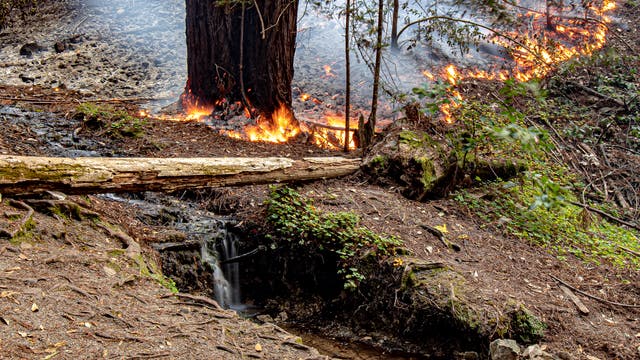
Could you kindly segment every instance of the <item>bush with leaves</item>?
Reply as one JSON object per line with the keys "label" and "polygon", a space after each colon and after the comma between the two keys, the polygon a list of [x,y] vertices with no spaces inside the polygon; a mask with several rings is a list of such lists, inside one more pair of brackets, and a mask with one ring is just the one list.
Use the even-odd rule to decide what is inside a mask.
{"label": "bush with leaves", "polygon": [[279,246],[286,246],[305,253],[314,252],[322,253],[329,252],[337,255],[338,261],[338,273],[343,280],[345,289],[356,289],[365,276],[361,270],[361,265],[369,260],[381,260],[394,254],[401,243],[400,239],[392,236],[381,236],[359,225],[360,220],[358,216],[351,212],[324,213],[315,208],[310,199],[306,199],[294,190],[288,187],[272,187],[269,199],[267,201],[267,222],[272,228],[272,234],[268,235],[274,242],[272,248]]}

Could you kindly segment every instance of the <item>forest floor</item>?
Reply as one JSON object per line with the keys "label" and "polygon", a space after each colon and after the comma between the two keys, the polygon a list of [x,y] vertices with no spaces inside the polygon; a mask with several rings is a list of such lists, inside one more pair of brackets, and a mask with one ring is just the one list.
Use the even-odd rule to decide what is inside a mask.
{"label": "forest floor", "polygon": [[[0,358],[216,358],[314,359],[327,357],[273,323],[260,324],[238,317],[233,311],[217,308],[215,303],[197,294],[172,295],[170,282],[160,273],[151,244],[165,240],[174,233],[166,226],[143,222],[135,205],[104,196],[92,195],[53,199],[62,211],[24,200],[36,209],[31,222],[20,224],[27,211],[20,203],[3,201],[0,207],[0,228],[10,232],[23,225],[23,231],[12,240],[0,241]],[[117,29],[119,13],[128,11],[127,0],[90,8],[73,1],[56,3],[59,7],[0,32],[0,154],[43,156],[211,157],[222,156],[283,156],[294,158],[345,154],[320,148],[302,141],[284,144],[254,143],[228,138],[201,122],[169,121],[151,117],[130,123],[114,122],[93,130],[75,115],[78,105],[97,98],[136,117],[142,106],[158,107],[170,101],[149,103],[141,98],[175,99],[183,86],[180,49],[166,50],[161,31],[157,42],[142,39],[138,49],[120,45],[126,38],[111,42],[105,35],[108,31],[130,33],[140,29]],[[636,267],[618,267],[606,262],[596,265],[571,256],[561,260],[547,249],[518,240],[485,223],[469,209],[450,198],[417,203],[403,197],[394,189],[371,184],[366,176],[359,174],[347,178],[303,184],[297,189],[327,211],[352,211],[362,216],[363,225],[375,232],[398,235],[416,257],[449,265],[477,289],[473,295],[494,303],[518,301],[549,325],[541,344],[553,353],[574,359],[633,359],[640,356],[640,308],[615,305],[640,303],[640,277]],[[266,185],[223,189],[191,204],[201,209],[223,208],[241,215],[258,213],[269,193]],[[581,314],[554,277],[610,303],[581,297],[590,314]],[[452,251],[420,225],[447,226],[450,238],[460,243],[462,251]],[[44,47],[29,56],[19,54],[22,46],[33,41]],[[149,23],[148,27],[169,31],[180,27],[179,23]],[[356,334],[375,344],[382,342],[383,335]],[[158,2],[158,8],[171,14],[170,8],[182,2]],[[637,26],[633,14],[620,14],[631,27]],[[104,29],[100,18],[113,18],[113,28]],[[638,38],[630,37],[626,42],[640,50]],[[123,126],[132,127],[138,137],[121,132]],[[58,41],[65,47],[60,53],[53,49]],[[142,247],[138,252],[131,240]]]}

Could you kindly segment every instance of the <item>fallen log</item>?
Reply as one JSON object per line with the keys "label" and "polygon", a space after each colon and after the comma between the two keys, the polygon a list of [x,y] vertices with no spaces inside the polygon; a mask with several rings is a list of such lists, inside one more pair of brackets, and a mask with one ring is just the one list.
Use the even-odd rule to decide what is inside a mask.
{"label": "fallen log", "polygon": [[299,160],[275,157],[263,158],[106,158],[92,157],[64,158],[0,155],[0,194],[18,196],[34,194],[52,190],[70,194],[111,193],[146,191],[156,191],[167,192],[186,189],[206,188],[254,184],[281,183],[334,178],[354,173],[360,167],[360,159],[352,159],[337,157],[306,158]]}

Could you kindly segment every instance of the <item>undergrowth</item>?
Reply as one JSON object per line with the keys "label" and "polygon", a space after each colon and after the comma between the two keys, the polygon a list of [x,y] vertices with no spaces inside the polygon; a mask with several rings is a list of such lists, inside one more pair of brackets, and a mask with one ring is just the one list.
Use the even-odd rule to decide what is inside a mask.
{"label": "undergrowth", "polygon": [[[550,99],[548,92],[538,80],[524,83],[508,80],[494,94],[495,101],[487,102],[486,98],[461,100],[454,113],[456,123],[446,136],[456,153],[460,169],[465,169],[465,163],[474,162],[478,158],[492,158],[517,159],[527,162],[527,171],[520,174],[517,180],[488,182],[481,179],[471,179],[478,188],[474,190],[459,190],[452,196],[483,220],[485,226],[499,229],[507,234],[550,249],[560,260],[572,255],[585,261],[597,264],[608,262],[623,268],[640,269],[640,259],[631,253],[640,251],[639,233],[599,218],[585,208],[574,205],[578,201],[573,191],[582,191],[585,185],[565,165],[552,160],[553,141],[546,129],[558,130],[566,136],[573,129],[566,125],[589,121],[588,111],[578,111],[580,102],[565,103],[557,95]],[[609,72],[591,78],[593,87],[607,96],[624,101],[629,108],[602,119],[606,124],[594,124],[598,128],[590,132],[583,125],[576,129],[580,136],[574,136],[585,143],[602,141],[607,122],[629,123],[631,117],[637,116],[637,88],[633,83],[635,73],[619,71],[626,61],[615,54],[606,53],[568,63],[564,71],[566,76],[589,64],[594,67],[608,67]],[[446,88],[444,94],[436,94],[435,98],[446,96],[451,90]],[[439,108],[425,105],[426,112]],[[593,208],[601,208],[605,205],[589,204]]]}
{"label": "undergrowth", "polygon": [[[576,198],[568,189],[568,184],[563,182],[562,177],[567,175],[557,169],[554,178],[547,181],[555,184],[557,194],[550,194],[543,184],[523,177],[520,184],[509,182],[499,182],[486,184],[473,194],[467,190],[460,190],[455,194],[454,199],[465,205],[484,221],[484,226],[500,229],[507,235],[513,236],[548,249],[561,260],[570,255],[595,264],[599,264],[605,261],[620,267],[640,270],[640,259],[629,254],[624,248],[640,253],[640,244],[638,234],[632,231],[610,223],[593,215],[583,208],[568,203]],[[477,197],[476,193],[485,193]]]}
{"label": "undergrowth", "polygon": [[132,137],[136,138],[144,136],[144,129],[145,121],[130,115],[124,109],[116,109],[110,106],[100,105],[92,103],[83,103],[77,106],[76,111],[75,118],[83,121],[86,127],[93,129],[100,129],[105,131],[107,135],[114,137]]}
{"label": "undergrowth", "polygon": [[382,260],[394,254],[402,241],[396,237],[379,235],[359,225],[360,220],[358,216],[351,212],[323,213],[314,207],[311,200],[305,198],[293,189],[286,187],[272,187],[267,203],[267,221],[273,230],[268,236],[274,243],[271,247],[288,246],[306,252],[329,252],[334,253],[339,257],[338,273],[343,280],[345,289],[356,289],[361,281],[365,279],[362,269],[363,263],[370,260]]}

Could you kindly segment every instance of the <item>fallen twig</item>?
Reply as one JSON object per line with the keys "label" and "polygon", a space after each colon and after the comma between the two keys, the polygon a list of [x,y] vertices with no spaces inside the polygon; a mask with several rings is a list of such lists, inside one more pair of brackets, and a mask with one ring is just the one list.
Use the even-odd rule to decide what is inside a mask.
{"label": "fallen twig", "polygon": [[0,237],[6,237],[12,239],[22,230],[32,217],[35,211],[30,206],[25,203],[21,201],[10,199],[9,204],[14,207],[21,208],[27,210],[27,214],[20,220],[20,224],[15,230],[11,231],[4,229],[0,229]]}
{"label": "fallen twig", "polygon": [[456,251],[460,251],[461,249],[460,245],[451,242],[445,239],[444,233],[436,228],[429,225],[423,223],[419,223],[418,225],[429,232],[430,233],[435,236],[448,248],[450,248]]}
{"label": "fallen twig", "polygon": [[623,246],[619,246],[618,244],[618,247],[624,251],[636,256],[640,257],[640,253],[632,250]]}
{"label": "fallen twig", "polygon": [[587,210],[598,214],[608,219],[618,223],[626,226],[640,231],[640,226],[636,224],[628,222],[598,209],[589,206],[589,205],[573,201],[568,202],[574,205],[581,207]]}
{"label": "fallen twig", "polygon": [[601,93],[593,89],[574,81],[569,81],[569,85],[570,84],[590,94],[601,98],[605,100],[610,101],[622,107],[626,110],[628,110],[628,106],[624,103],[626,102],[620,100]]}
{"label": "fallen twig", "polygon": [[582,314],[589,314],[589,310],[575,294],[573,291],[564,285],[563,284],[559,284],[560,289],[565,293],[578,309]]}
{"label": "fallen twig", "polygon": [[615,306],[630,308],[640,308],[640,305],[628,304],[615,302],[604,299],[590,294],[583,291],[572,286],[566,282],[554,276],[549,274],[550,277],[561,284],[574,291],[582,295],[597,301],[607,304]]}

